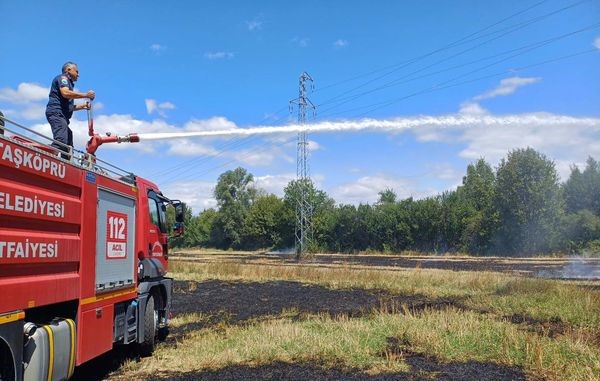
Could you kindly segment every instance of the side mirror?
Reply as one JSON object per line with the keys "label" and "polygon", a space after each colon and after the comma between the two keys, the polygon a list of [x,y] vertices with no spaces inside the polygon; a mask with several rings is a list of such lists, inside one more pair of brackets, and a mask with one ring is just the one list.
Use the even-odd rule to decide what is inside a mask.
{"label": "side mirror", "polygon": [[184,233],[184,224],[181,222],[176,222],[173,226],[172,238],[173,237],[178,237],[183,235]]}
{"label": "side mirror", "polygon": [[178,203],[174,205],[175,209],[175,218],[176,222],[181,223],[185,222],[184,221],[184,208],[182,203]]}

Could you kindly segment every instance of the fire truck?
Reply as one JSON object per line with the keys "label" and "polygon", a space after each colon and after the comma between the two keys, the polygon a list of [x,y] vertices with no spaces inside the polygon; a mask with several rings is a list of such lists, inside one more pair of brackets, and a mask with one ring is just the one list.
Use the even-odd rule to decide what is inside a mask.
{"label": "fire truck", "polygon": [[68,154],[57,151],[43,135],[0,116],[0,133],[0,381],[42,380],[47,381],[66,380],[73,375],[75,367],[111,350],[115,344],[135,345],[142,355],[151,355],[157,340],[164,339],[168,332],[172,294],[173,279],[167,276],[169,228],[167,224],[166,211],[169,204],[175,207],[175,235],[183,233],[183,210],[181,202],[166,198],[154,183],[96,158],[94,154],[100,144],[110,142],[135,142],[139,140],[135,134],[124,136],[99,135],[94,133],[92,121],[87,152],[80,152],[68,147]]}

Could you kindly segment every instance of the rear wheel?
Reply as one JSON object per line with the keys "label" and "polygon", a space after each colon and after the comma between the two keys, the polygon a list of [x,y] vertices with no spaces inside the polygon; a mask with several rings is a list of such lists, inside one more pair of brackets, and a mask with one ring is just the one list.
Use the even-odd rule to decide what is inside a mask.
{"label": "rear wheel", "polygon": [[140,346],[140,354],[143,356],[149,356],[153,353],[155,346],[155,340],[157,323],[158,315],[156,310],[155,312],[155,305],[154,296],[150,295],[147,301],[144,316],[144,339]]}

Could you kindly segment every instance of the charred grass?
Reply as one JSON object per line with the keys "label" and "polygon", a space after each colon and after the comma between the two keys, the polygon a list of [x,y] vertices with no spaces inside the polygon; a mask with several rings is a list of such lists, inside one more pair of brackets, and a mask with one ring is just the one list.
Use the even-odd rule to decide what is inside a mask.
{"label": "charred grass", "polygon": [[398,271],[359,269],[345,265],[334,267],[279,266],[232,263],[203,263],[173,262],[171,269],[176,280],[172,332],[167,341],[159,345],[153,358],[129,358],[107,378],[113,380],[431,380],[600,380],[600,291],[561,281],[517,277],[491,272],[463,272],[417,269]]}

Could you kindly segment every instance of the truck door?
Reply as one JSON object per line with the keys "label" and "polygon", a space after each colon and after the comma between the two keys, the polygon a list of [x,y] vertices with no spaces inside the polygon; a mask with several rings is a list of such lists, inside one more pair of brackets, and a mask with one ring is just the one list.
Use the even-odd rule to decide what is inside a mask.
{"label": "truck door", "polygon": [[165,209],[164,205],[157,194],[152,189],[148,193],[148,200],[150,217],[150,221],[148,235],[149,239],[148,246],[148,254],[150,258],[155,258],[160,260],[166,268],[167,242],[167,233],[168,233]]}

